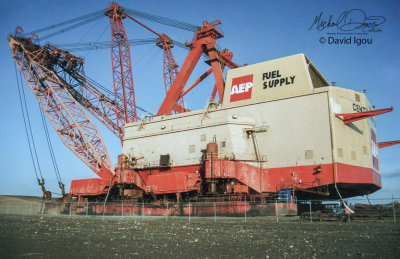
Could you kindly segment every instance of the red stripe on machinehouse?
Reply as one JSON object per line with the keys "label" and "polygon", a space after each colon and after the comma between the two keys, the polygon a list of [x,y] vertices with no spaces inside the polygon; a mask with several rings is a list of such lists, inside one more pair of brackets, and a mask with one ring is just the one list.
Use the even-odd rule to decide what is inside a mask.
{"label": "red stripe on machinehouse", "polygon": [[[215,160],[213,173],[216,178],[237,179],[243,184],[248,186],[258,192],[276,192],[281,189],[286,189],[297,188],[306,189],[319,186],[335,184],[333,176],[333,164],[329,164],[272,168],[268,168],[260,170],[259,168],[242,162],[227,160]],[[362,167],[339,163],[335,163],[337,183],[346,183],[363,185],[368,184],[375,185],[381,188],[381,180],[380,175],[371,168]],[[211,177],[211,165],[208,160],[205,165],[206,170],[205,177]]]}

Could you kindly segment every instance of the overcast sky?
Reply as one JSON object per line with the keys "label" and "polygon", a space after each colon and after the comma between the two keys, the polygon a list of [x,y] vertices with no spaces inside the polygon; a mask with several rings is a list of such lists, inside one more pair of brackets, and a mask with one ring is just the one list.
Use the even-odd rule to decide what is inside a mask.
{"label": "overcast sky", "polygon": [[[299,53],[305,53],[329,82],[335,81],[337,86],[359,91],[366,90],[367,97],[377,109],[393,106],[394,112],[376,117],[378,141],[400,140],[399,74],[400,64],[400,45],[398,24],[400,24],[400,1],[394,1],[214,1],[174,1],[118,1],[122,6],[199,25],[205,20],[211,21],[220,19],[225,37],[217,42],[221,48],[228,48],[233,54],[233,61],[239,64],[252,64]],[[23,195],[41,195],[41,190],[37,184],[29,152],[21,110],[18,99],[17,83],[14,65],[6,39],[7,35],[14,32],[16,26],[20,25],[28,32],[97,11],[106,9],[111,1],[79,1],[75,0],[61,1],[29,1],[16,0],[4,2],[0,11],[2,40],[0,45],[2,76],[0,91],[1,100],[0,105],[1,135],[0,194]],[[153,44],[135,45],[131,46],[136,101],[138,105],[152,112],[156,112],[165,94],[162,78],[162,50]],[[338,28],[317,29],[313,22],[322,13],[321,17],[327,21],[331,14],[335,20],[344,12],[359,8],[371,20],[382,23],[377,28],[382,31],[368,32],[362,34],[338,34]],[[24,85],[42,172],[49,190],[58,192],[57,183],[46,142],[37,102],[26,83]],[[400,197],[400,145],[380,149],[380,158],[383,188],[370,197]],[[71,180],[97,177],[94,173],[70,151],[61,142],[51,127],[50,133],[63,182],[69,187]],[[90,24],[42,41],[57,44],[109,41],[111,33],[108,18],[105,17]],[[85,71],[87,75],[112,90],[110,49],[94,51],[81,51],[74,53],[85,58]],[[185,102],[190,109],[201,109],[212,92],[213,79],[209,79],[186,96]],[[193,36],[192,32],[145,21],[151,28],[180,42],[190,41]],[[99,126],[114,164],[121,151],[121,146],[117,138],[104,128]],[[156,36],[125,19],[129,39],[148,39]],[[175,46],[174,53],[178,64],[182,64],[188,52]],[[207,65],[200,63],[190,82],[207,70]],[[352,37],[352,44],[332,44],[331,40]],[[365,40],[365,44],[354,43],[354,37]],[[360,19],[361,12],[357,10],[353,19]],[[39,34],[39,38],[50,34],[44,32]]]}

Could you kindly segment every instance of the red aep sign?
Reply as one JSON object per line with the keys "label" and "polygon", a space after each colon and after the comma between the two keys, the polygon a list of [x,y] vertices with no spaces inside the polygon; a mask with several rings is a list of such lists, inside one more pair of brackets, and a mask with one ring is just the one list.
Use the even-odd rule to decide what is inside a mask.
{"label": "red aep sign", "polygon": [[240,77],[234,78],[232,80],[232,85],[230,98],[230,102],[232,102],[249,99],[251,98],[253,83],[253,74],[244,76]]}

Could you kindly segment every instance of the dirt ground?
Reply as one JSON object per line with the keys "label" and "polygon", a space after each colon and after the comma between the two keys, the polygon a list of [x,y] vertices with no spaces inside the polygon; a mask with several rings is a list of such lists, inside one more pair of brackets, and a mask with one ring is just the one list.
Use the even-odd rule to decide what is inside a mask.
{"label": "dirt ground", "polygon": [[278,224],[274,218],[250,218],[245,223],[243,218],[218,218],[216,223],[213,218],[192,218],[190,223],[187,218],[154,218],[92,218],[60,216],[56,217],[41,216],[0,215],[0,258],[18,258],[22,257],[47,258],[173,258],[329,258],[352,257],[379,258],[398,258],[400,251],[400,224],[396,225],[392,222],[353,222],[349,223],[335,222],[301,222],[293,219],[281,218]]}

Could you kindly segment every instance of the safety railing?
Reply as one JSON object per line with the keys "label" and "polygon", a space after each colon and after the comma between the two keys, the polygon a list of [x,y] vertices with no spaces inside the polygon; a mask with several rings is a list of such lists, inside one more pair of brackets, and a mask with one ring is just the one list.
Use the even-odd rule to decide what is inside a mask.
{"label": "safety railing", "polygon": [[345,201],[346,205],[339,201],[306,200],[280,199],[278,196],[275,200],[255,201],[241,200],[237,201],[189,202],[166,202],[152,203],[123,201],[119,202],[79,202],[36,201],[18,202],[0,202],[0,214],[35,216],[36,215],[82,217],[120,218],[147,219],[163,219],[167,220],[181,218],[189,221],[199,218],[207,218],[216,221],[221,218],[241,219],[247,222],[249,218],[262,217],[269,217],[277,222],[283,218],[289,218],[312,222],[317,221],[359,221],[376,220],[398,222],[400,215],[400,205],[397,198],[368,200],[374,204],[370,205],[366,200],[352,199]]}

